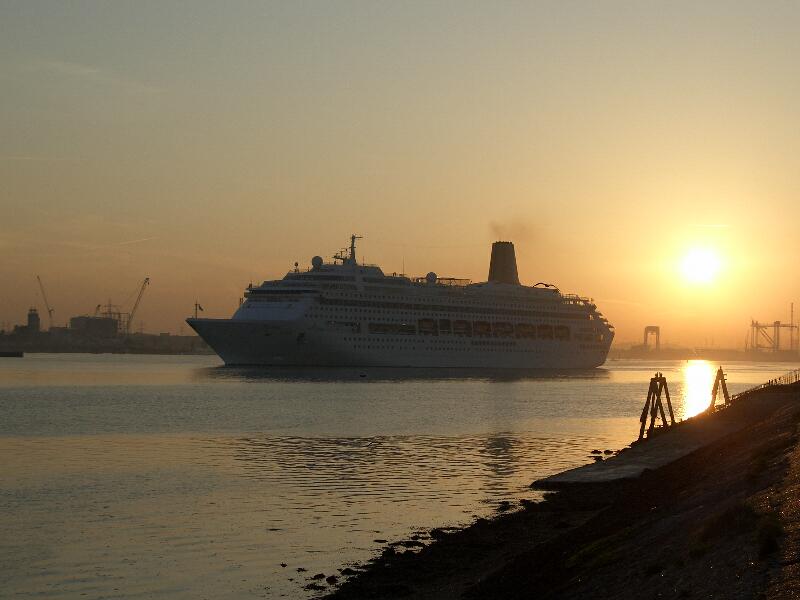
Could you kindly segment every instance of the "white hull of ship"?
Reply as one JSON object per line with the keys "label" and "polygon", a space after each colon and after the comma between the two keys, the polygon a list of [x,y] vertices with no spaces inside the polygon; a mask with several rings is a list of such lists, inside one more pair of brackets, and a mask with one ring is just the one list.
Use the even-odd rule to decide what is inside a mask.
{"label": "white hull of ship", "polygon": [[228,366],[391,367],[413,367],[551,369],[588,369],[598,367],[605,362],[611,341],[601,344],[589,344],[577,341],[549,340],[447,335],[429,335],[390,336],[308,327],[301,322],[285,321],[250,321],[238,319],[187,319],[188,323],[214,350]]}

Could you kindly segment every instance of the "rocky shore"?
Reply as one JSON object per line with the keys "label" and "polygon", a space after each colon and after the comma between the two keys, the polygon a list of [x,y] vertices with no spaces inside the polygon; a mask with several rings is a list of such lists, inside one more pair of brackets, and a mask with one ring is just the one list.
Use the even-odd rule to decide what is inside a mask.
{"label": "rocky shore", "polygon": [[740,398],[725,410],[689,420],[675,429],[694,428],[693,436],[719,429],[722,420],[739,425],[724,435],[709,436],[709,442],[658,468],[646,469],[636,478],[583,482],[560,486],[542,502],[526,504],[460,530],[432,530],[433,541],[420,548],[419,538],[394,544],[328,594],[330,598],[471,598],[792,598],[800,595],[800,452],[796,434],[800,419],[800,388],[798,384],[768,387]]}

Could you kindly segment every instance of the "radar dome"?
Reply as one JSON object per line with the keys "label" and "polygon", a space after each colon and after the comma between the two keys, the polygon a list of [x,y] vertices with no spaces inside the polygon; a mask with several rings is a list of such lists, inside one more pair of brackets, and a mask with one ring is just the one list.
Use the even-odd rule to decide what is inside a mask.
{"label": "radar dome", "polygon": [[311,261],[312,266],[314,269],[318,269],[322,267],[323,263],[323,258],[319,256],[314,256]]}
{"label": "radar dome", "polygon": [[437,274],[434,272],[429,272],[426,276],[426,281],[430,284],[436,283],[437,279]]}

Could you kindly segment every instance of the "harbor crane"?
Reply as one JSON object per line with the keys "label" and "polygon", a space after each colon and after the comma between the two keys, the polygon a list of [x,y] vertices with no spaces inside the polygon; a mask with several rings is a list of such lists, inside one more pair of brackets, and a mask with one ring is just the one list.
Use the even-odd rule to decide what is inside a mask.
{"label": "harbor crane", "polygon": [[[751,319],[750,349],[757,352],[766,351],[776,353],[782,351],[781,342],[781,329],[788,329],[790,337],[789,350],[791,351],[795,350],[795,333],[799,326],[792,322],[789,324],[779,321],[775,321],[772,323],[761,323]],[[770,328],[772,331],[770,335]]]}
{"label": "harbor crane", "polygon": [[145,277],[143,281],[139,290],[138,295],[125,324],[125,335],[129,334],[132,322],[141,300],[145,290],[148,285],[150,281],[149,277]]}
{"label": "harbor crane", "polygon": [[50,307],[41,278],[38,274],[37,276],[36,276],[41,293],[48,315],[48,322],[49,326],[48,329],[52,329],[53,325],[53,321],[54,309]]}

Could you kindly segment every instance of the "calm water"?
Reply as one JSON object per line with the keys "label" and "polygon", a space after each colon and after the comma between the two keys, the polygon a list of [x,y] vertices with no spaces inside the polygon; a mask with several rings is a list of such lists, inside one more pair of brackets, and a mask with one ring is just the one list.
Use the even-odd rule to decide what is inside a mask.
{"label": "calm water", "polygon": [[[694,414],[707,404],[716,366],[705,362],[612,361],[603,369],[577,373],[516,374],[402,370],[255,371],[223,369],[215,357],[175,357],[91,355],[30,355],[23,359],[0,359],[0,596],[75,598],[236,598],[309,597],[303,587],[313,573],[333,574],[348,563],[367,560],[383,547],[377,540],[398,540],[423,527],[464,524],[493,512],[500,501],[537,497],[526,488],[536,478],[587,462],[592,449],[619,449],[634,439],[649,379],[657,369],[667,375],[678,417]],[[739,363],[725,365],[733,394],[798,365]]]}

